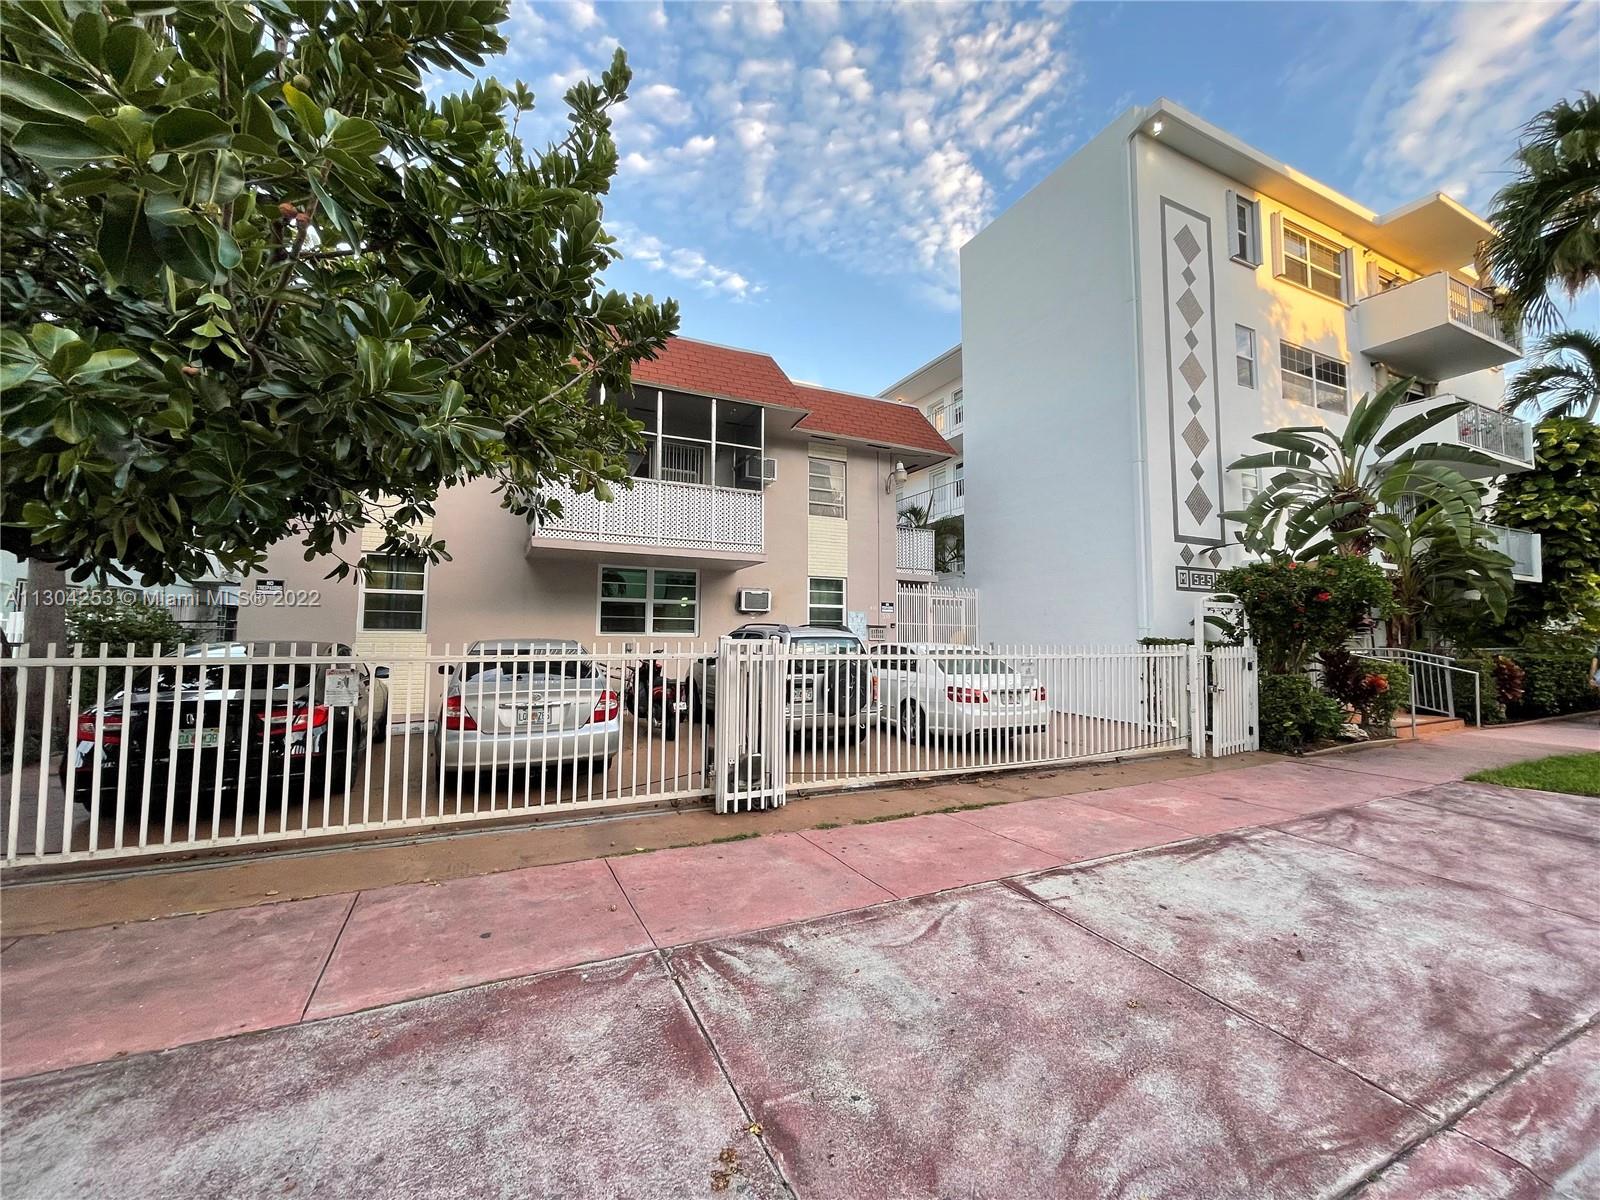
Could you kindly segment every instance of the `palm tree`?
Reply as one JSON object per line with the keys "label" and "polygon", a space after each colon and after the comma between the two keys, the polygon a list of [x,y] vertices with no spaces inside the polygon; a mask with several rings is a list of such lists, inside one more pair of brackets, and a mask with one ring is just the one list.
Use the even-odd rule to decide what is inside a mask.
{"label": "palm tree", "polygon": [[1244,525],[1240,540],[1252,552],[1267,554],[1286,552],[1309,558],[1330,551],[1366,556],[1373,549],[1372,516],[1382,509],[1394,509],[1406,496],[1424,499],[1436,506],[1462,543],[1470,540],[1483,500],[1478,485],[1463,477],[1452,464],[1494,465],[1492,458],[1466,446],[1428,443],[1397,453],[1403,445],[1467,408],[1464,400],[1445,403],[1402,421],[1385,433],[1382,429],[1414,381],[1402,378],[1356,402],[1342,436],[1322,426],[1287,428],[1255,435],[1255,440],[1276,449],[1240,458],[1228,467],[1232,471],[1278,470],[1246,509],[1224,513],[1224,517]]}
{"label": "palm tree", "polygon": [[1512,594],[1511,559],[1491,546],[1488,528],[1478,524],[1467,541],[1461,540],[1452,524],[1435,505],[1402,505],[1398,511],[1375,513],[1370,522],[1377,552],[1389,569],[1395,607],[1387,620],[1390,645],[1412,647],[1420,634],[1438,634],[1438,614],[1459,610],[1461,602],[1469,597],[1485,606],[1497,625],[1503,619]]}
{"label": "palm tree", "polygon": [[1524,409],[1541,418],[1574,417],[1593,421],[1600,410],[1600,336],[1584,330],[1563,330],[1542,339],[1529,366],[1513,380],[1507,390],[1504,407],[1509,413]]}
{"label": "palm tree", "polygon": [[1497,230],[1484,247],[1482,258],[1489,274],[1508,292],[1508,307],[1538,329],[1550,329],[1556,322],[1556,311],[1546,291],[1551,284],[1560,283],[1570,297],[1600,277],[1600,99],[1586,90],[1574,101],[1562,101],[1535,116],[1525,128],[1523,140],[1515,156],[1520,169],[1517,177],[1497,194],[1489,219]]}

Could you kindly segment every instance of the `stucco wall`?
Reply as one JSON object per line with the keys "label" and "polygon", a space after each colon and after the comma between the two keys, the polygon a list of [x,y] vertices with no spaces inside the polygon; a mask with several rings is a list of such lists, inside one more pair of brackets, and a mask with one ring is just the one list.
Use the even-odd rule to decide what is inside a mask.
{"label": "stucco wall", "polygon": [[[767,453],[777,460],[777,478],[764,492],[766,561],[757,564],[688,562],[640,547],[595,548],[568,554],[528,554],[528,525],[500,507],[492,485],[483,481],[448,491],[440,500],[434,528],[453,558],[429,568],[425,631],[421,638],[358,631],[358,588],[353,581],[337,583],[322,579],[332,562],[305,562],[299,543],[285,543],[272,550],[264,577],[284,579],[286,591],[314,589],[317,603],[303,607],[251,607],[240,611],[240,637],[249,640],[323,639],[386,647],[425,641],[436,651],[486,638],[539,637],[573,638],[582,642],[662,646],[715,638],[747,620],[772,620],[798,624],[808,619],[808,438],[769,426]],[[848,604],[876,622],[879,602],[895,599],[893,496],[883,494],[883,479],[890,467],[875,450],[849,447],[847,464],[848,514],[845,538]],[[597,600],[601,564],[663,566],[699,570],[699,631],[697,635],[600,635]],[[772,590],[773,613],[757,617],[736,612],[736,592],[744,587]]]}
{"label": "stucco wall", "polygon": [[967,582],[982,594],[982,633],[986,639],[1015,642],[1106,641],[1133,635],[1135,620],[1136,393],[1126,135],[1131,125],[1125,120],[1107,129],[982,231],[962,251],[962,294]]}

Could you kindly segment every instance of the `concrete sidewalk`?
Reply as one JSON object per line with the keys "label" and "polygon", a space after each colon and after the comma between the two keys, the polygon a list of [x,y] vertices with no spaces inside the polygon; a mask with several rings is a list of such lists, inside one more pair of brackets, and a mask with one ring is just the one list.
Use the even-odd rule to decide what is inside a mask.
{"label": "concrete sidewalk", "polygon": [[1425,743],[873,823],[25,938],[0,951],[0,1059],[6,1086],[4,1192],[9,1196],[281,1194],[749,1195],[1338,1195],[1378,1172],[1368,1195],[1416,1196],[1476,1181],[1487,1195],[1587,1194],[1600,1186],[1600,802],[1448,782],[1479,768],[1600,744],[1594,719],[1450,736]]}

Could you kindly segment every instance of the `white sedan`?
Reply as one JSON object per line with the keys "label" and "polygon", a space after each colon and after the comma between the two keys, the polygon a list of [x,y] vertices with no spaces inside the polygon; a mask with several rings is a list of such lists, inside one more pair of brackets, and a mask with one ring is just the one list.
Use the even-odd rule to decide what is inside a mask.
{"label": "white sedan", "polygon": [[1050,719],[1045,687],[1021,665],[978,647],[948,644],[910,643],[874,648],[873,663],[879,680],[880,710],[907,739],[920,742],[930,736],[957,737],[986,732],[1029,733],[1044,731]]}

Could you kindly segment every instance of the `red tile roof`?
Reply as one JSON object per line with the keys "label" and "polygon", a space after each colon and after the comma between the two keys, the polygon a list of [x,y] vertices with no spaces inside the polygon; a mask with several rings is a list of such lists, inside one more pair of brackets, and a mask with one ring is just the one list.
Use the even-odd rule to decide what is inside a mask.
{"label": "red tile roof", "polygon": [[951,455],[955,451],[918,409],[913,406],[805,385],[797,386],[809,414],[798,423],[798,429],[842,436],[904,449],[917,450],[939,455]]}
{"label": "red tile roof", "polygon": [[793,384],[770,356],[675,336],[654,358],[635,364],[632,374],[634,381],[706,395],[738,399],[787,408],[804,408],[797,401]]}
{"label": "red tile roof", "polygon": [[672,339],[654,359],[636,363],[632,373],[635,382],[711,396],[725,397],[803,412],[798,429],[939,455],[953,455],[954,451],[917,408],[896,402],[793,383],[769,355],[678,337]]}

